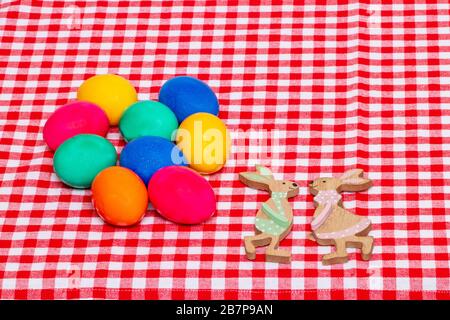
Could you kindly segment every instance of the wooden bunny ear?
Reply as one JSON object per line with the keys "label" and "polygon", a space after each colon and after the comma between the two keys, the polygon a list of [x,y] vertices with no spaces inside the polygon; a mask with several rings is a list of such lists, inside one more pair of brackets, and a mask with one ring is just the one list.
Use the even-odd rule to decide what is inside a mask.
{"label": "wooden bunny ear", "polygon": [[344,191],[354,191],[352,192],[366,190],[372,186],[372,181],[363,177],[363,170],[361,169],[353,169],[345,172],[339,179],[341,182],[340,189]]}
{"label": "wooden bunny ear", "polygon": [[346,171],[340,178],[340,180],[344,180],[349,178],[358,177],[362,176],[363,172],[363,170],[361,169],[353,169]]}
{"label": "wooden bunny ear", "polygon": [[268,168],[260,165],[256,165],[256,169],[260,175],[273,179],[273,175],[272,171]]}
{"label": "wooden bunny ear", "polygon": [[269,184],[271,180],[271,178],[260,174],[256,172],[241,172],[239,175],[239,180],[248,186],[255,189],[265,190],[269,190]]}

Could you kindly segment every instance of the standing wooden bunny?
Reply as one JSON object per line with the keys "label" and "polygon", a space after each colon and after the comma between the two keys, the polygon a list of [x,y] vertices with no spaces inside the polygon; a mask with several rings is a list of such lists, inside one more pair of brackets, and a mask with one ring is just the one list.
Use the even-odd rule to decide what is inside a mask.
{"label": "standing wooden bunny", "polygon": [[357,192],[368,189],[372,184],[371,180],[363,178],[363,170],[359,169],[354,169],[346,172],[339,178],[319,178],[315,180],[309,185],[310,191],[314,196],[314,203],[316,207],[313,219],[311,223],[312,235],[319,245],[332,245],[336,247],[336,251],[324,256],[322,261],[324,265],[328,265],[340,263],[344,263],[348,261],[347,247],[357,248],[361,249],[362,259],[368,261],[371,257],[373,248],[373,238],[367,235],[371,229],[371,221],[367,218],[356,215],[345,209],[342,204],[340,192],[345,191]]}
{"label": "standing wooden bunny", "polygon": [[293,218],[293,213],[291,208],[287,199],[296,196],[299,190],[297,184],[289,181],[275,180],[270,169],[257,165],[256,168],[257,172],[244,172],[239,175],[240,181],[252,188],[268,191],[272,195],[270,199],[263,203],[261,209],[257,211],[255,226],[255,231],[256,235],[245,237],[244,241],[247,258],[250,260],[254,260],[256,256],[256,247],[267,246],[266,253],[266,261],[284,263],[289,263],[291,258],[291,253],[287,251],[278,249],[279,242],[285,238],[292,228]]}

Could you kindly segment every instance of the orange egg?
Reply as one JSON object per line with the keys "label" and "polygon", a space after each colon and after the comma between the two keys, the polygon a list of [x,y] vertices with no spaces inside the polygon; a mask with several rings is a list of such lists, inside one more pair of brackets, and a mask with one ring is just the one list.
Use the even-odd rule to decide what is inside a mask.
{"label": "orange egg", "polygon": [[148,196],[146,187],[140,178],[132,171],[126,168],[117,166],[113,166],[103,170],[96,176],[92,184],[92,202],[96,211],[103,220],[112,225],[123,227],[133,225],[137,223],[143,218],[148,206]]}

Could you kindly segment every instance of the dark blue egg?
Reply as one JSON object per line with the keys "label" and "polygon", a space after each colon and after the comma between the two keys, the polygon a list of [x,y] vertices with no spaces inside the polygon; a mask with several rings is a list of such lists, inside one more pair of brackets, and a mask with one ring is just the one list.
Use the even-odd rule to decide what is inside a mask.
{"label": "dark blue egg", "polygon": [[168,166],[177,165],[186,166],[187,162],[184,156],[180,150],[176,145],[164,138],[153,136],[143,136],[145,137],[136,138],[125,146],[120,155],[120,166],[128,168],[137,174],[143,181],[147,185],[154,173],[161,168]]}
{"label": "dark blue egg", "polygon": [[215,94],[209,86],[203,82],[195,78],[187,76],[179,76],[171,79],[162,85],[159,95],[159,101],[169,107],[175,114],[180,123],[186,118],[192,114],[200,112],[206,112],[217,116],[219,112],[219,105],[218,100]]}

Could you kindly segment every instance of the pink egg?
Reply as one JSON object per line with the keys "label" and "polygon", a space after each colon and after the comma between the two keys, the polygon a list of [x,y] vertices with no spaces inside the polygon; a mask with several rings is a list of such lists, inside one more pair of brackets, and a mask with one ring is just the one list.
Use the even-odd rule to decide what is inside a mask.
{"label": "pink egg", "polygon": [[43,137],[48,146],[53,150],[55,150],[66,140],[78,134],[95,134],[105,137],[109,128],[109,121],[105,112],[99,107],[92,103],[81,101],[75,101],[58,108],[49,118],[45,124],[43,131]]}
{"label": "pink egg", "polygon": [[216,201],[214,192],[208,181],[191,169],[179,166],[171,166],[160,169],[156,172],[151,179],[148,186],[149,198],[155,209],[165,218],[173,222],[183,224],[198,224],[203,222],[212,216],[216,209]]}

